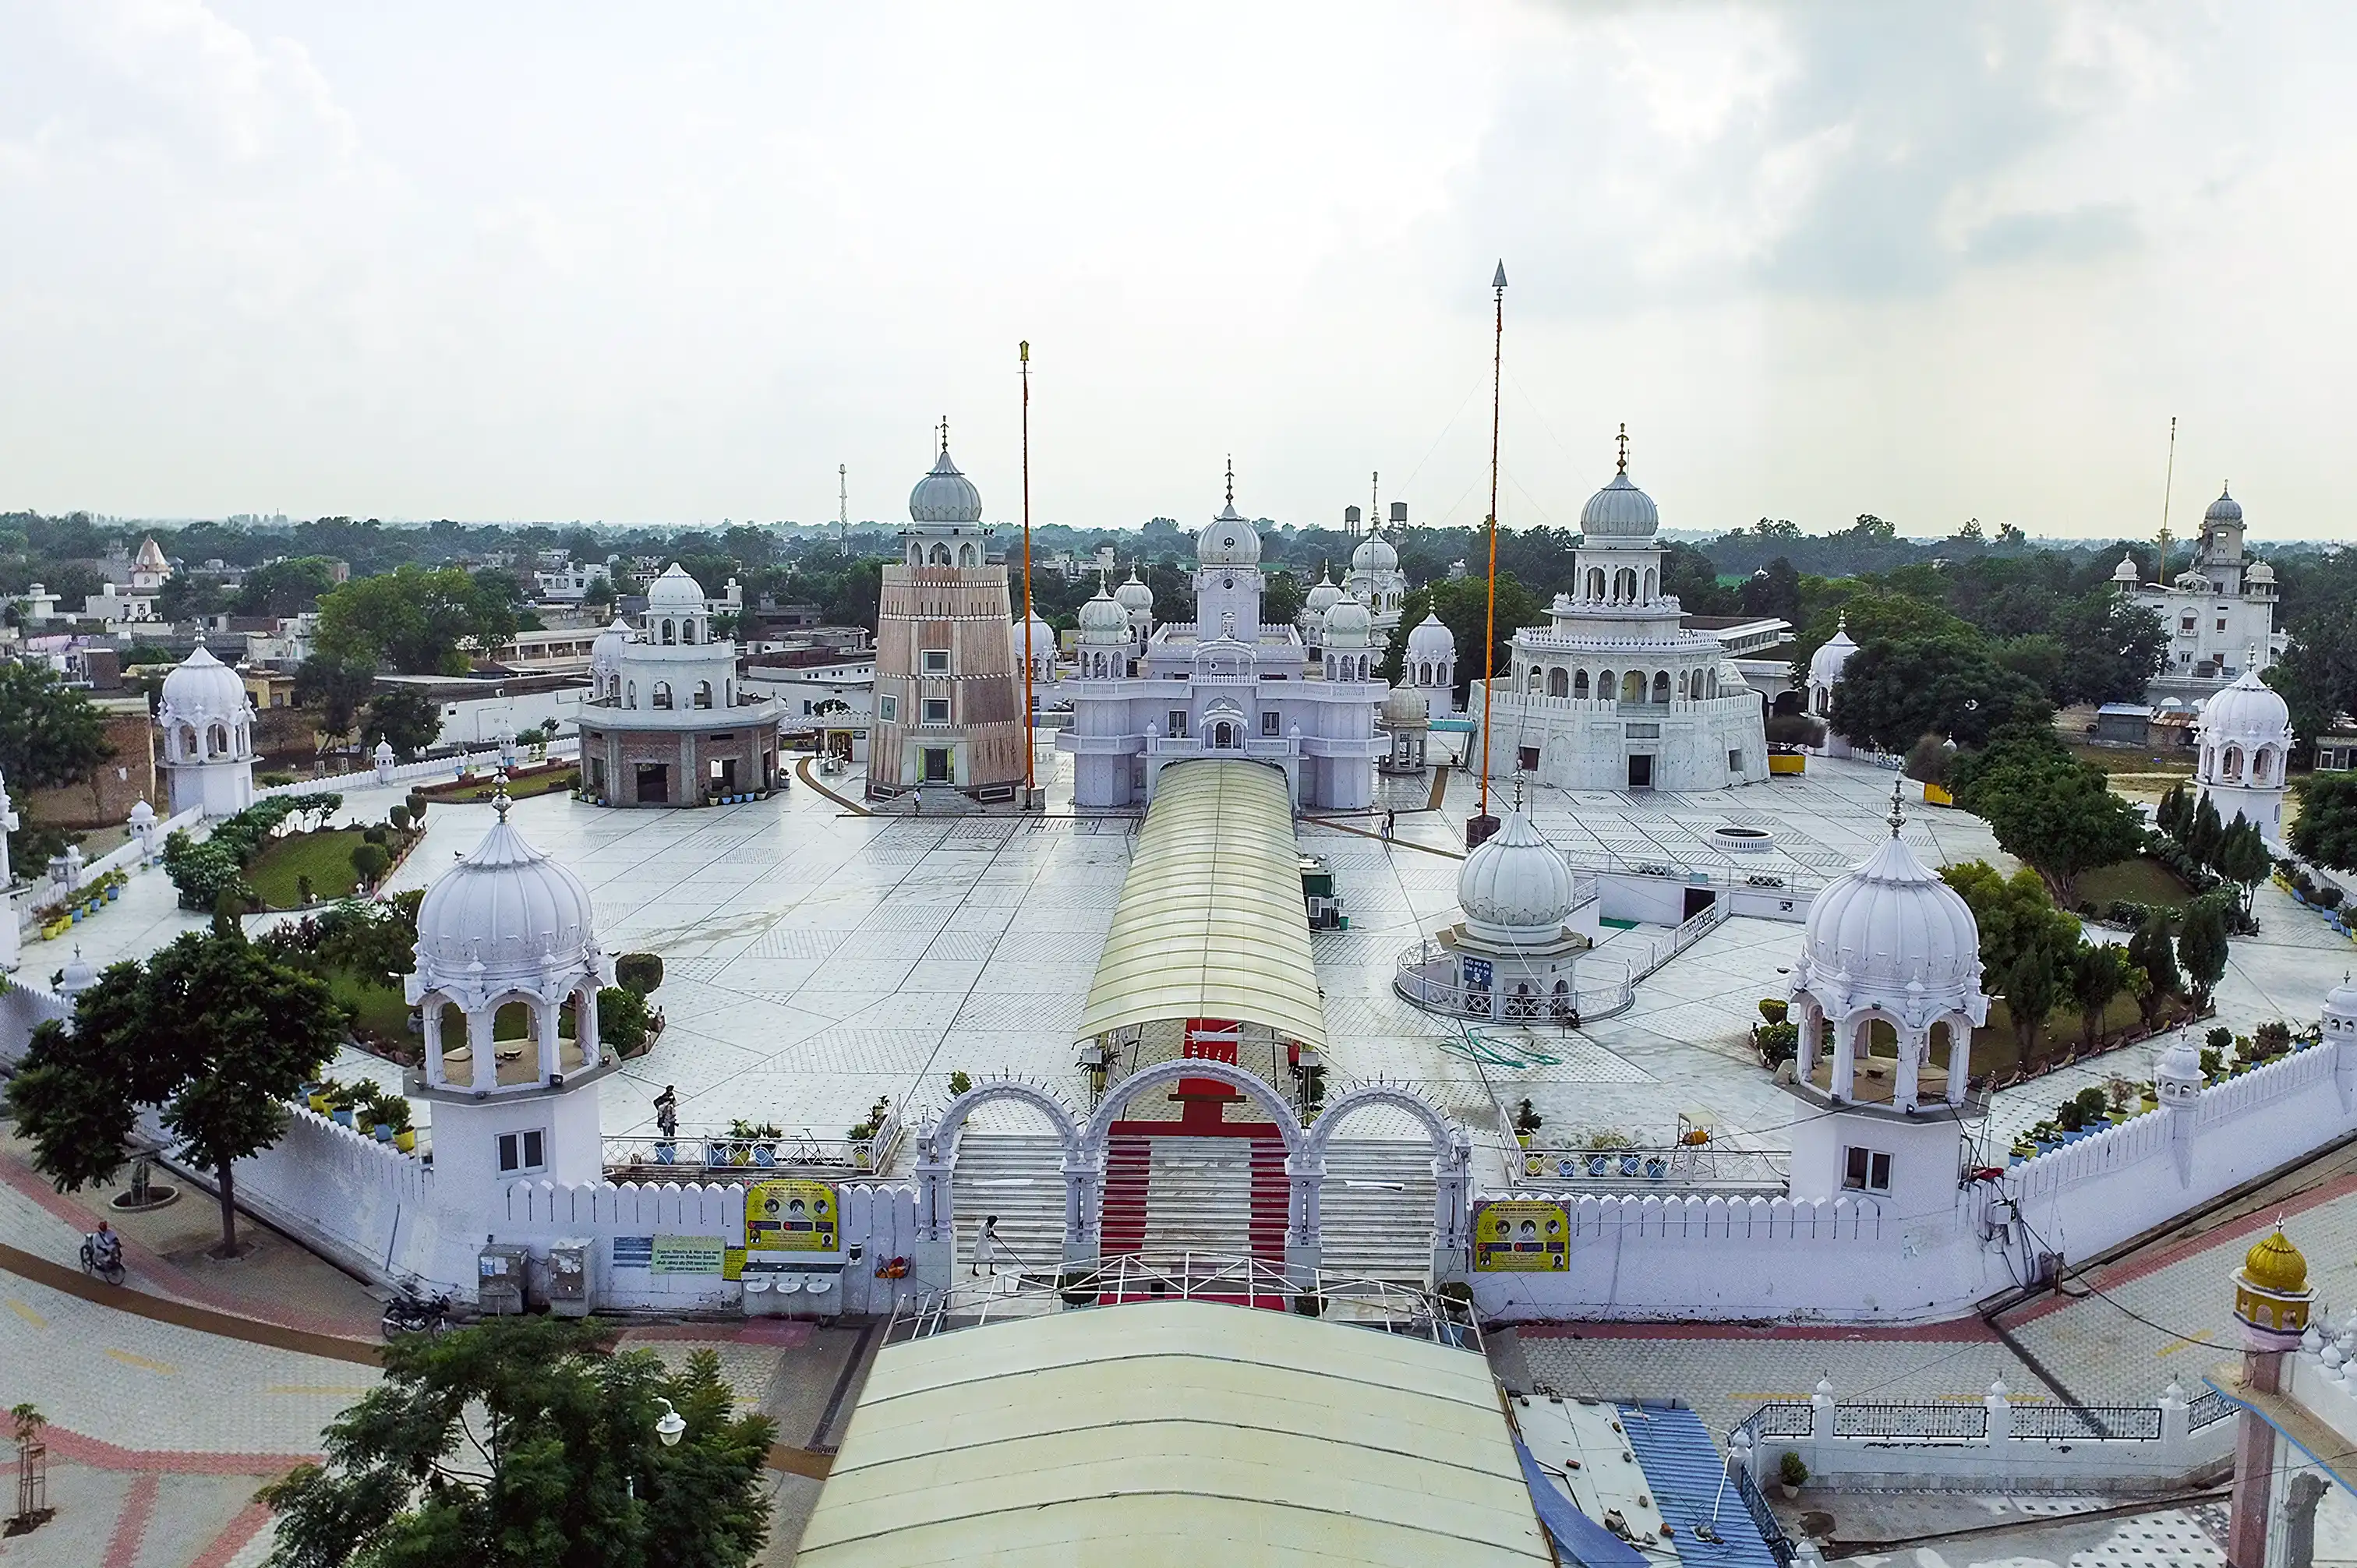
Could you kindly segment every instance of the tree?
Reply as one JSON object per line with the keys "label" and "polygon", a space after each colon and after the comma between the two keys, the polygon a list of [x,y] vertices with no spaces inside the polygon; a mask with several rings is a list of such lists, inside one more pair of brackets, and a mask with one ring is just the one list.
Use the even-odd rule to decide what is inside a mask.
{"label": "tree", "polygon": [[2298,780],[2296,786],[2301,809],[2289,832],[2290,846],[2298,855],[2313,864],[2344,871],[2357,869],[2357,772],[2318,772]]}
{"label": "tree", "polygon": [[2050,732],[2017,732],[1956,766],[1952,776],[1957,803],[1988,822],[2001,847],[2044,874],[2062,903],[2072,903],[2077,877],[2083,872],[2133,857],[2143,847],[2144,829],[2134,805],[2110,791],[2107,776],[2100,769],[2078,761],[2054,743]]}
{"label": "tree", "polygon": [[318,653],[337,661],[373,670],[387,666],[401,673],[462,675],[470,664],[459,643],[484,630],[498,631],[497,616],[485,611],[491,599],[465,571],[455,568],[434,570],[404,564],[393,573],[354,580],[319,597]]}
{"label": "tree", "polygon": [[2002,973],[2002,986],[2019,1058],[2025,1060],[2030,1056],[2039,1029],[2064,994],[2064,982],[2052,948],[2042,944],[2025,949]]}
{"label": "tree", "polygon": [[413,760],[439,739],[442,717],[438,704],[427,693],[405,687],[380,688],[370,699],[362,715],[361,736],[363,746],[371,748],[381,739],[390,744],[403,761]]}
{"label": "tree", "polygon": [[2228,956],[2228,938],[2222,911],[2214,898],[2197,898],[2186,910],[2178,940],[2177,953],[2197,1009],[2206,1009],[2215,985],[2225,971]]}
{"label": "tree", "polygon": [[0,662],[0,776],[17,794],[77,782],[113,754],[103,737],[102,714],[83,693],[67,685],[60,675],[45,664],[11,661]]}
{"label": "tree", "polygon": [[34,1166],[64,1191],[111,1179],[123,1164],[139,1111],[154,1105],[187,1159],[214,1174],[222,1218],[221,1257],[236,1256],[233,1162],[271,1146],[287,1126],[286,1101],[317,1073],[343,1036],[343,1011],[322,982],[257,950],[231,928],[227,933],[187,933],[154,955],[145,968],[129,960],[111,966],[78,998],[71,1032],[51,1022],[40,1026],[10,1091],[10,1104],[34,1147]]}
{"label": "tree", "polygon": [[[609,1352],[607,1328],[584,1320],[502,1318],[445,1336],[404,1337],[384,1348],[385,1380],[339,1417],[325,1433],[326,1465],[304,1464],[261,1495],[278,1516],[272,1568],[343,1568],[344,1564],[499,1563],[525,1568],[745,1567],[761,1551],[770,1523],[764,1469],[775,1425],[760,1413],[737,1415],[714,1352],[700,1351],[675,1375],[651,1351]],[[658,1434],[666,1402],[685,1425],[673,1446]]]}
{"label": "tree", "polygon": [[330,736],[342,736],[354,730],[360,709],[375,687],[373,663],[342,660],[314,652],[297,667],[294,693],[296,703],[306,707],[317,707],[322,712],[318,727]]}
{"label": "tree", "polygon": [[2302,617],[2291,626],[2291,642],[2283,658],[2266,671],[2262,679],[2284,696],[2291,711],[2292,728],[2297,736],[2310,740],[2330,727],[2336,714],[2357,708],[2357,611],[2344,593],[2334,593],[2316,613]]}
{"label": "tree", "polygon": [[2121,949],[2106,942],[2083,942],[2073,961],[2070,976],[2071,992],[2082,1013],[2083,1044],[2091,1051],[2102,1044],[2104,1015],[2126,982],[2126,959]]}
{"label": "tree", "polygon": [[2057,906],[2036,871],[2024,867],[2007,877],[1983,860],[1943,868],[1940,875],[1966,900],[1980,933],[1982,960],[1991,976],[2005,976],[2026,952],[2045,952],[2049,969],[2058,972],[2072,962],[2081,940],[2080,922]]}
{"label": "tree", "polygon": [[2256,886],[2269,875],[2273,863],[2257,825],[2238,814],[2233,824],[2226,830],[2219,849],[2215,867],[2222,878],[2239,888],[2239,909],[2245,921],[2250,918]]}
{"label": "tree", "polygon": [[2182,983],[2171,941],[2169,916],[2164,910],[2150,909],[2127,945],[2127,958],[2142,972],[2147,983],[2138,991],[2138,1005],[2145,1026],[2151,1027]]}
{"label": "tree", "polygon": [[372,887],[390,867],[392,856],[384,845],[364,842],[351,849],[350,860],[363,887]]}
{"label": "tree", "polygon": [[2224,828],[2212,799],[2205,793],[2201,798],[2190,820],[2188,829],[2181,841],[2198,865],[2213,867],[2224,833]]}
{"label": "tree", "polygon": [[634,1051],[646,1040],[651,1024],[643,994],[618,985],[600,988],[597,993],[599,1040],[624,1054]]}
{"label": "tree", "polygon": [[1953,636],[1908,636],[1866,640],[1849,659],[1834,691],[1831,726],[1848,740],[1890,751],[1901,750],[1928,731],[1972,746],[2009,726],[2045,724],[2052,712],[2043,691],[1999,665],[1978,638]]}
{"label": "tree", "polygon": [[1267,577],[1262,602],[1262,619],[1264,624],[1274,627],[1289,626],[1297,618],[1306,601],[1307,586],[1297,575],[1289,571],[1277,571]]}
{"label": "tree", "polygon": [[2181,843],[2189,831],[2191,810],[2191,800],[2187,786],[2181,781],[2171,786],[2162,796],[2156,806],[2155,823],[2162,832]]}
{"label": "tree", "polygon": [[664,966],[660,956],[651,952],[633,952],[621,955],[616,961],[617,985],[643,998],[660,987],[664,974]]}

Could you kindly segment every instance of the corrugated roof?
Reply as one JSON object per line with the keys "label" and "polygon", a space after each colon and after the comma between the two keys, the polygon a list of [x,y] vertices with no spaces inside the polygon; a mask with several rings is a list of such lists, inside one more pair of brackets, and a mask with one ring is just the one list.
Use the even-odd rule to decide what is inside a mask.
{"label": "corrugated roof", "polygon": [[879,1353],[795,1561],[805,1568],[994,1563],[1203,1568],[1208,1564],[1363,1564],[1380,1568],[1551,1564],[1485,1359],[1462,1350],[1279,1313],[1182,1301],[1105,1307],[1005,1322],[890,1347]]}
{"label": "corrugated roof", "polygon": [[1257,763],[1197,760],[1164,768],[1135,851],[1077,1034],[1082,1040],[1142,1024],[1189,1018],[1231,1019],[1264,1025],[1282,1036],[1323,1048],[1327,1035],[1312,956],[1288,792],[1282,773]]}
{"label": "corrugated roof", "polygon": [[[1781,1568],[1727,1476],[1719,1448],[1694,1411],[1663,1405],[1630,1404],[1618,1407],[1624,1433],[1652,1488],[1654,1501],[1665,1521],[1675,1528],[1676,1552],[1684,1568]],[[1710,1524],[1718,1540],[1706,1542],[1695,1533],[1696,1526]]]}

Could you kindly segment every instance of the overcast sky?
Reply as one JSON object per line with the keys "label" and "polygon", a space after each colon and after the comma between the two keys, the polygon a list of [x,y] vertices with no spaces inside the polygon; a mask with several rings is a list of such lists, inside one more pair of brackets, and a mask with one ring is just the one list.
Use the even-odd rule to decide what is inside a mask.
{"label": "overcast sky", "polygon": [[832,518],[843,462],[855,518],[900,518],[942,415],[994,519],[1019,516],[1016,342],[1033,342],[1033,517],[1085,525],[1209,518],[1232,452],[1243,509],[1293,523],[1337,520],[1376,471],[1421,521],[1477,522],[1486,507],[1492,264],[1506,261],[1503,521],[1568,523],[1610,467],[1618,423],[1669,527],[1719,527],[1774,514],[1819,531],[1871,510],[1918,534],[2011,520],[2037,533],[2147,533],[2158,523],[2169,418],[2179,416],[2175,514],[2180,532],[2229,478],[2258,539],[2357,533],[2351,503],[2357,6],[2284,5],[1630,6],[1555,4],[1050,5],[329,4],[310,0],[0,0],[0,506],[165,516],[267,513],[656,521]]}

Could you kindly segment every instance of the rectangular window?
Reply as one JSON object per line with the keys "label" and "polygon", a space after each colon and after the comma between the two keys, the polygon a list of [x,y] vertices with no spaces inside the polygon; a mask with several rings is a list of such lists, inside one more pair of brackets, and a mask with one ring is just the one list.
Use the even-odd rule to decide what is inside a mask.
{"label": "rectangular window", "polygon": [[1261,732],[1264,736],[1276,737],[1281,735],[1281,714],[1275,711],[1265,711],[1262,715]]}
{"label": "rectangular window", "polygon": [[927,650],[922,652],[921,672],[930,675],[946,675],[949,671],[949,652],[945,650]]}
{"label": "rectangular window", "polygon": [[2222,617],[2215,621],[2215,629],[2219,632],[2224,632],[2227,628],[2227,619]]}
{"label": "rectangular window", "polygon": [[2191,615],[2181,617],[2180,630],[2186,633],[2191,633],[2195,628],[2195,619]]}
{"label": "rectangular window", "polygon": [[540,1170],[545,1167],[544,1133],[541,1129],[500,1134],[497,1140],[499,1169],[501,1174],[512,1174]]}
{"label": "rectangular window", "polygon": [[947,725],[951,721],[951,704],[948,698],[927,698],[922,700],[922,723],[928,725]]}
{"label": "rectangular window", "polygon": [[1738,749],[1730,749],[1727,754],[1727,765],[1730,772],[1740,772],[1742,768],[1742,752]]}
{"label": "rectangular window", "polygon": [[1873,1192],[1889,1192],[1890,1185],[1891,1155],[1857,1145],[1845,1149],[1845,1169],[1843,1184],[1846,1189]]}
{"label": "rectangular window", "polygon": [[1169,710],[1168,715],[1168,735],[1172,737],[1184,737],[1188,732],[1188,714],[1186,710]]}
{"label": "rectangular window", "polygon": [[1523,770],[1534,773],[1539,765],[1540,756],[1539,747],[1524,746],[1518,750],[1518,765]]}
{"label": "rectangular window", "polygon": [[898,722],[898,697],[891,695],[885,695],[878,698],[878,716],[885,723]]}

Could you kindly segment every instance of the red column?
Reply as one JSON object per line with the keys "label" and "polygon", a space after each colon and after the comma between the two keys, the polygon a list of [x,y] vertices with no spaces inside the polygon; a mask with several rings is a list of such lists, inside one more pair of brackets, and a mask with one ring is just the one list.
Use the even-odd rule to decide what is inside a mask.
{"label": "red column", "polygon": [[[2239,1414],[2226,1558],[2229,1568],[2265,1568],[2276,1445],[2276,1431],[2258,1414],[2247,1410]],[[2244,1385],[2256,1393],[2279,1392],[2283,1352],[2245,1350],[2244,1360]]]}

